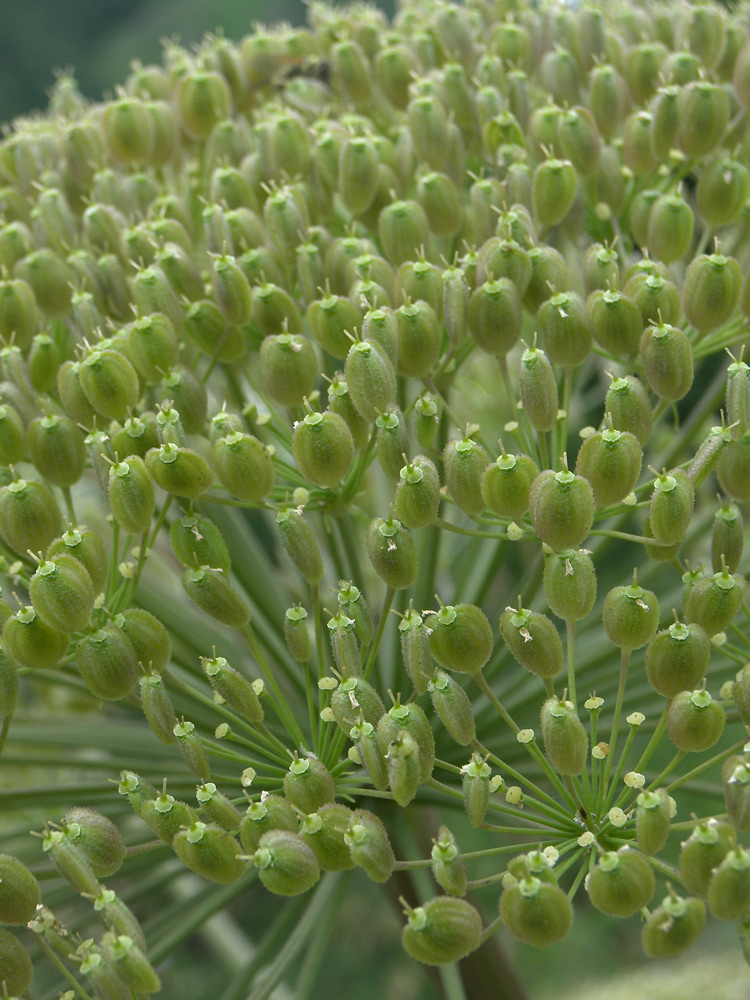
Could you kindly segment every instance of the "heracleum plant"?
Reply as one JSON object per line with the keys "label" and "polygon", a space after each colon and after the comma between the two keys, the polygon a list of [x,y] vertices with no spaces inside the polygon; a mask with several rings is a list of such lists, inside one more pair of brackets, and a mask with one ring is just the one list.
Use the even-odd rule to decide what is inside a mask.
{"label": "heracleum plant", "polygon": [[169,956],[225,907],[266,912],[268,927],[234,964],[211,959],[211,997],[266,998],[280,982],[298,1000],[312,995],[338,905],[369,877],[403,905],[402,947],[416,961],[441,967],[433,987],[451,1000],[483,995],[471,954],[499,961],[495,932],[543,948],[576,933],[574,911],[584,905],[639,927],[645,956],[673,957],[693,945],[707,920],[724,921],[750,959],[750,609],[745,599],[743,507],[750,501],[750,366],[742,359],[750,307],[750,40],[747,10],[700,4],[526,5],[519,0],[404,0],[392,25],[374,8],[310,6],[310,28],[260,27],[238,43],[210,36],[193,52],[168,44],[162,66],[137,66],[111,101],[90,104],[63,74],[45,114],[12,123],[0,145],[0,534],[2,538],[1,763],[0,976],[7,995],[114,1000],[185,994]]}

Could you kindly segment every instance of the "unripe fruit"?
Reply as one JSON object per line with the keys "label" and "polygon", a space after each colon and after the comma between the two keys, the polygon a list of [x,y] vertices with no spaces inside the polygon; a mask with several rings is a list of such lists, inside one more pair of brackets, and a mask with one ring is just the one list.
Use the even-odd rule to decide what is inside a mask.
{"label": "unripe fruit", "polygon": [[515,346],[522,332],[522,312],[520,295],[514,282],[509,277],[499,277],[486,281],[471,294],[468,304],[467,321],[471,334],[482,349],[490,354],[503,357]]}
{"label": "unripe fruit", "polygon": [[407,953],[416,960],[429,965],[441,965],[459,960],[479,948],[482,926],[481,917],[475,908],[465,900],[447,896],[433,898],[423,906],[408,910],[408,921],[402,932],[402,944]]}
{"label": "unripe fruit", "polygon": [[301,405],[304,398],[310,396],[317,380],[318,364],[314,348],[310,340],[300,335],[282,334],[266,337],[261,345],[260,358],[264,386],[272,398],[283,405],[291,407]]}
{"label": "unripe fruit", "polygon": [[41,902],[41,893],[36,879],[26,866],[15,857],[5,854],[0,854],[0,923],[12,925],[25,925],[34,917],[37,907]]}
{"label": "unripe fruit", "polygon": [[574,711],[572,703],[560,701],[556,698],[550,698],[544,704],[541,711],[541,726],[546,756],[559,773],[565,775],[576,775],[581,773],[585,767],[588,751],[588,735]]}
{"label": "unripe fruit", "polygon": [[700,157],[710,152],[720,144],[726,131],[729,119],[730,105],[727,93],[720,85],[703,80],[689,83],[682,88],[678,103],[679,124],[677,139],[680,148],[688,157]]}
{"label": "unripe fruit", "polygon": [[212,520],[202,515],[191,515],[174,521],[170,527],[170,542],[175,556],[184,567],[190,568],[205,565],[221,570],[227,573],[231,570],[231,561],[226,543],[220,529]]}
{"label": "unripe fruit", "polygon": [[88,624],[94,605],[95,594],[93,584],[85,567],[72,556],[62,554],[42,563],[32,577],[29,586],[29,593],[35,610],[47,626],[60,632],[71,632],[81,630]]}
{"label": "unripe fruit", "polygon": [[663,473],[656,477],[649,510],[650,527],[654,538],[666,545],[677,544],[684,536],[693,513],[694,493],[692,484],[683,470],[673,470],[672,474]]}
{"label": "unripe fruit", "polygon": [[692,588],[684,603],[685,618],[689,622],[695,622],[701,625],[710,637],[722,631],[730,625],[742,604],[746,582],[744,577],[739,574],[731,575],[726,568],[723,571],[698,581]]}
{"label": "unripe fruit", "polygon": [[327,627],[329,631],[333,655],[338,672],[346,678],[353,677],[362,677],[362,661],[353,621],[345,613],[341,612],[329,620]]}
{"label": "unripe fruit", "polygon": [[613,379],[605,398],[605,411],[610,414],[615,429],[633,433],[643,447],[646,444],[651,433],[652,419],[652,409],[648,393],[642,382],[634,376]]}
{"label": "unripe fruit", "polygon": [[271,830],[286,830],[290,832],[297,832],[299,823],[297,815],[287,799],[279,795],[272,795],[264,794],[260,801],[252,802],[249,806],[240,823],[239,834],[243,850],[250,854],[254,853],[263,834]]}
{"label": "unripe fruit", "polygon": [[252,723],[261,722],[264,716],[264,711],[257,694],[250,681],[242,674],[231,666],[224,657],[216,656],[211,659],[205,659],[202,664],[205,673],[213,690],[236,712],[242,717]]}
{"label": "unripe fruit", "polygon": [[625,847],[616,852],[610,851],[604,853],[589,877],[587,889],[592,904],[599,910],[608,915],[626,918],[635,914],[650,901],[655,889],[654,873],[643,855],[635,850]]}
{"label": "unripe fruit", "polygon": [[567,264],[561,254],[555,248],[546,246],[532,247],[528,254],[532,268],[529,283],[523,298],[523,303],[527,310],[534,314],[543,303],[554,294],[568,286],[569,282]]}
{"label": "unripe fruit", "polygon": [[743,519],[739,509],[734,503],[721,506],[714,518],[712,536],[712,566],[715,572],[719,572],[722,567],[722,558],[730,574],[736,572],[742,555],[744,540]]}
{"label": "unripe fruit", "polygon": [[148,724],[154,734],[164,745],[173,745],[177,742],[173,731],[178,724],[178,720],[170,697],[160,675],[156,673],[142,675],[139,679],[141,708]]}
{"label": "unripe fruit", "polygon": [[18,665],[30,669],[49,669],[55,666],[66,654],[70,641],[69,635],[50,628],[37,614],[31,605],[20,608],[16,614],[8,618],[3,627],[3,640],[9,654]]}
{"label": "unripe fruit", "polygon": [[362,592],[349,581],[340,580],[337,596],[339,605],[354,622],[355,633],[363,647],[372,643],[374,635],[374,628],[371,609]]}
{"label": "unripe fruit", "polygon": [[481,484],[482,497],[487,508],[501,517],[507,517],[518,523],[529,508],[529,496],[531,487],[539,472],[535,462],[526,455],[510,455],[504,452],[496,462],[485,469]]}
{"label": "unripe fruit", "polygon": [[89,403],[98,414],[121,422],[125,420],[131,408],[135,406],[139,395],[138,375],[129,360],[117,351],[109,349],[91,351],[80,364],[80,384]]}
{"label": "unripe fruit", "polygon": [[522,356],[518,384],[522,407],[534,429],[541,432],[552,430],[557,420],[558,412],[558,392],[554,372],[547,356],[543,350],[533,347],[525,350]]}
{"label": "unripe fruit", "polygon": [[638,846],[643,853],[649,856],[656,855],[665,844],[669,833],[670,808],[669,797],[665,789],[661,788],[654,791],[647,791],[639,794],[636,801],[636,839]]}
{"label": "unripe fruit", "polygon": [[416,702],[406,705],[396,704],[385,714],[381,715],[377,724],[377,737],[381,752],[387,759],[392,743],[398,740],[402,733],[406,733],[413,741],[418,760],[417,783],[428,781],[432,774],[435,756],[435,740],[428,720],[424,712]]}
{"label": "unripe fruit", "polygon": [[240,629],[247,625],[250,618],[250,611],[246,603],[233,588],[223,572],[203,565],[195,570],[186,569],[182,576],[183,588],[188,596],[198,608],[210,617],[230,627]]}
{"label": "unripe fruit", "polygon": [[433,462],[425,456],[420,455],[401,468],[394,500],[394,514],[406,527],[413,530],[433,523],[437,517],[440,499],[440,482],[437,470]]}
{"label": "unripe fruit", "polygon": [[551,362],[570,368],[582,364],[588,356],[591,348],[593,337],[585,302],[580,296],[573,292],[561,292],[552,296],[541,305],[537,313],[537,319],[544,336],[544,341],[547,353]]}
{"label": "unripe fruit", "polygon": [[152,671],[160,673],[167,667],[171,654],[171,640],[166,628],[153,614],[142,608],[130,608],[115,618],[114,623],[127,637],[135,651],[138,662]]}
{"label": "unripe fruit", "polygon": [[146,382],[156,381],[173,366],[177,359],[178,351],[178,343],[174,328],[168,317],[162,313],[156,313],[138,318],[130,325],[127,335],[128,356],[141,379]]}
{"label": "unripe fruit", "polygon": [[554,614],[565,621],[579,621],[586,617],[592,609],[596,598],[597,586],[596,576],[591,556],[583,550],[569,550],[559,553],[553,553],[546,558],[544,570],[544,592],[547,603]]}
{"label": "unripe fruit", "polygon": [[396,310],[397,332],[397,372],[408,377],[421,378],[428,374],[439,354],[440,334],[438,318],[432,307],[426,302],[420,300],[416,302],[404,304]]}
{"label": "unripe fruit", "polygon": [[136,455],[131,455],[128,459],[111,466],[109,473],[109,501],[114,519],[126,532],[134,534],[143,534],[150,525],[155,505],[155,493],[152,479],[143,460]]}
{"label": "unripe fruit", "polygon": [[539,164],[534,173],[532,185],[532,201],[534,218],[538,227],[545,230],[560,223],[569,212],[573,204],[578,184],[576,172],[572,164],[568,160],[548,159]]}
{"label": "unripe fruit", "polygon": [[119,870],[126,856],[127,850],[118,829],[108,818],[86,807],[70,809],[63,818],[62,824],[71,842],[83,852],[94,874],[98,877],[109,877]]}
{"label": "unripe fruit", "polygon": [[681,691],[670,703],[667,718],[667,731],[674,744],[683,752],[701,752],[713,746],[719,739],[724,729],[726,718],[722,706],[713,700],[708,692],[703,689],[691,691]]}
{"label": "unripe fruit", "polygon": [[529,507],[532,523],[540,539],[556,551],[571,549],[580,545],[588,535],[593,523],[595,506],[593,490],[588,481],[581,476],[575,475],[566,468],[556,474],[550,470],[542,471],[532,485],[529,500]]}
{"label": "unripe fruit", "polygon": [[352,345],[346,357],[345,370],[346,383],[353,403],[360,415],[369,422],[373,422],[377,414],[385,411],[396,402],[396,374],[390,359],[383,348],[374,340],[361,340]]}
{"label": "unripe fruit", "polygon": [[376,195],[379,181],[379,163],[377,151],[371,139],[365,136],[353,136],[343,142],[339,156],[338,167],[338,191],[347,210],[356,216],[365,212],[372,203]]}
{"label": "unripe fruit", "polygon": [[2,405],[0,409],[0,463],[5,466],[13,465],[22,460],[26,452],[25,430],[24,425],[17,411],[11,406]]}
{"label": "unripe fruit", "polygon": [[430,247],[429,222],[423,208],[416,201],[394,201],[380,212],[378,223],[378,233],[387,260],[396,268],[406,261],[415,259],[417,251],[420,247]]}
{"label": "unripe fruit", "polygon": [[284,777],[284,793],[291,803],[305,813],[311,813],[326,803],[333,801],[335,794],[335,783],[329,771],[318,759],[312,758],[294,759]]}
{"label": "unripe fruit", "polygon": [[737,218],[750,192],[750,175],[745,165],[732,158],[726,157],[707,165],[701,173],[695,190],[697,208],[701,216],[714,228],[728,224]]}
{"label": "unripe fruit", "polygon": [[129,694],[135,685],[138,673],[138,661],[135,650],[124,632],[115,625],[110,623],[80,641],[76,649],[76,662],[81,676],[89,690],[97,697],[106,700],[116,700]]}
{"label": "unripe fruit", "polygon": [[632,276],[626,283],[624,291],[639,309],[644,324],[675,324],[680,321],[681,313],[680,293],[676,286],[660,274],[640,272]]}
{"label": "unripe fruit", "polygon": [[682,843],[679,860],[680,875],[685,885],[690,891],[702,896],[706,896],[713,872],[734,845],[736,838],[736,832],[730,824],[713,819],[709,819],[694,828],[689,838]]}
{"label": "unripe fruit", "polygon": [[362,867],[368,877],[374,881],[382,883],[389,879],[395,866],[395,857],[384,825],[374,814],[365,810],[355,810],[350,819],[345,835],[345,841],[350,849],[352,859],[357,866]]}
{"label": "unripe fruit", "polygon": [[120,163],[128,163],[148,160],[151,152],[153,137],[153,129],[152,122],[144,102],[126,98],[110,104],[106,109],[102,121],[105,141],[107,148],[114,160]]}
{"label": "unripe fruit", "polygon": [[28,443],[31,459],[42,477],[49,482],[64,488],[69,487],[79,480],[83,473],[86,455],[83,436],[79,428],[69,418],[50,415],[32,421],[28,429]]}
{"label": "unripe fruit", "polygon": [[106,581],[108,568],[108,557],[102,541],[99,535],[91,529],[84,528],[80,530],[72,529],[65,532],[49,546],[46,555],[47,559],[65,553],[73,556],[83,565],[90,575],[96,593],[101,592]]}
{"label": "unripe fruit", "polygon": [[449,675],[438,670],[432,682],[428,685],[433,706],[438,717],[452,738],[461,746],[469,746],[476,737],[476,731],[472,706],[469,697],[457,681]]}
{"label": "unripe fruit", "polygon": [[692,210],[685,200],[680,195],[664,195],[657,199],[651,209],[648,227],[648,250],[655,258],[667,264],[680,260],[687,252],[692,240],[694,221]]}
{"label": "unripe fruit", "polygon": [[32,981],[33,970],[30,956],[17,938],[7,930],[0,928],[0,980],[11,994],[19,997],[26,992]]}
{"label": "unripe fruit", "polygon": [[578,454],[576,464],[576,472],[584,477],[591,485],[597,506],[601,508],[621,502],[634,488],[640,474],[642,455],[640,443],[633,433],[619,431],[610,426],[603,431],[590,435],[583,443]]}
{"label": "unripe fruit", "polygon": [[275,484],[275,471],[271,454],[267,448],[253,435],[236,432],[214,441],[213,456],[217,477],[224,487],[233,495],[244,501],[259,503],[269,494]]}
{"label": "unripe fruit", "polygon": [[720,252],[709,255],[702,255],[694,258],[686,271],[683,298],[683,308],[688,321],[702,336],[716,329],[730,319],[739,303],[742,284],[742,273],[739,263],[732,257],[724,257]]}
{"label": "unripe fruit", "polygon": [[466,894],[467,880],[466,869],[454,837],[450,830],[445,826],[441,826],[431,852],[433,876],[443,890],[450,895],[456,897],[462,897]]}
{"label": "unripe fruit", "polygon": [[361,313],[345,296],[327,295],[322,299],[312,302],[308,308],[308,319],[314,336],[326,352],[335,358],[342,360],[346,358],[351,347],[350,335],[361,322]]}
{"label": "unripe fruit", "polygon": [[483,447],[468,437],[462,439],[449,441],[446,445],[443,454],[445,482],[451,497],[462,510],[470,516],[477,516],[484,508],[481,486],[483,474],[490,461],[489,457]]}
{"label": "unripe fruit", "polygon": [[557,885],[533,876],[527,876],[504,890],[500,900],[500,913],[505,924],[514,936],[525,943],[538,947],[546,947],[562,939],[570,930],[573,920],[573,909],[568,897]]}
{"label": "unripe fruit", "polygon": [[94,874],[88,860],[81,847],[73,844],[67,831],[61,829],[47,830],[43,837],[42,847],[59,873],[76,892],[87,893],[95,897],[99,895],[101,887]]}
{"label": "unripe fruit", "polygon": [[284,547],[299,571],[308,583],[315,584],[319,583],[323,576],[323,566],[319,548],[313,532],[308,523],[301,512],[293,508],[285,508],[276,515],[276,520]]}
{"label": "unripe fruit", "polygon": [[300,471],[310,482],[322,488],[334,488],[339,485],[350,469],[354,456],[354,445],[352,436],[343,418],[330,410],[320,413],[311,411],[296,426],[292,441],[292,447],[295,460]]}
{"label": "unripe fruit", "polygon": [[695,689],[706,674],[710,656],[710,641],[704,629],[698,624],[685,625],[676,621],[666,629],[657,633],[647,645],[645,656],[646,674],[650,684],[657,692],[667,698],[673,698],[682,691]]}
{"label": "unripe fruit", "polygon": [[617,357],[628,357],[637,354],[643,327],[643,320],[640,310],[633,300],[620,292],[607,289],[592,291],[586,303],[586,309],[593,337],[602,348]]}
{"label": "unripe fruit", "polygon": [[634,577],[632,585],[616,587],[609,591],[605,599],[603,609],[603,625],[609,639],[622,650],[630,650],[639,648],[647,643],[654,634],[658,626],[660,610],[658,600],[653,592],[645,590],[638,585]]}
{"label": "unripe fruit", "polygon": [[661,398],[672,402],[680,399],[687,394],[693,381],[693,355],[690,343],[682,331],[664,322],[657,325],[647,327],[642,334],[640,346],[640,355],[646,379],[654,392]]}
{"label": "unripe fruit", "polygon": [[397,589],[404,589],[410,587],[416,579],[418,568],[416,549],[410,533],[394,517],[387,520],[377,518],[372,521],[368,530],[367,543],[368,555],[375,570],[388,586]]}
{"label": "unripe fruit", "polygon": [[488,620],[484,613],[479,607],[469,604],[459,604],[455,606],[441,606],[440,610],[431,618],[432,633],[430,637],[430,649],[438,664],[447,670],[469,673],[479,673],[491,655],[493,644],[492,630]]}
{"label": "unripe fruit", "polygon": [[729,851],[712,874],[707,893],[708,906],[711,913],[716,919],[724,920],[741,918],[750,903],[750,853],[739,846]]}
{"label": "unripe fruit", "polygon": [[750,828],[750,770],[744,757],[733,755],[724,762],[722,769],[722,776],[724,787],[724,793],[728,819],[738,832],[748,832]]}
{"label": "unripe fruit", "polygon": [[345,833],[353,811],[340,803],[330,803],[320,807],[317,811],[304,817],[300,824],[299,834],[302,839],[314,852],[322,871],[340,871],[354,868],[349,848],[345,841]]}
{"label": "unripe fruit", "polygon": [[16,479],[0,489],[0,533],[8,546],[18,554],[25,556],[29,550],[33,552],[45,551],[53,539],[59,534],[62,527],[62,520],[56,500],[47,486],[42,483],[31,480]]}
{"label": "unripe fruit", "polygon": [[192,139],[206,139],[219,121],[227,117],[230,106],[230,97],[227,85],[223,77],[217,73],[209,72],[192,72],[181,79],[177,92],[177,107],[182,127]]}
{"label": "unripe fruit", "polygon": [[706,909],[703,901],[693,898],[685,899],[676,895],[671,895],[664,898],[660,906],[651,912],[643,926],[641,933],[641,944],[646,955],[652,958],[668,958],[677,956],[693,944],[702,930],[706,920]]}
{"label": "unripe fruit", "polygon": [[500,618],[500,631],[514,658],[528,670],[540,677],[546,678],[555,676],[563,667],[563,651],[562,644],[558,631],[550,620],[542,614],[522,608],[520,601],[518,609],[506,608]]}
{"label": "unripe fruit", "polygon": [[167,492],[180,497],[195,498],[205,491],[211,484],[214,478],[213,472],[204,458],[192,449],[164,443],[160,448],[149,451],[146,457],[146,465],[150,474],[159,486]]}
{"label": "unripe fruit", "polygon": [[246,863],[238,857],[239,845],[233,836],[226,830],[215,824],[208,824],[198,821],[176,833],[172,845],[180,860],[192,871],[204,878],[222,885],[228,885],[240,878],[246,869]]}
{"label": "unripe fruit", "polygon": [[379,695],[373,687],[361,677],[350,676],[343,680],[332,694],[330,707],[336,722],[343,731],[348,735],[353,727],[363,720],[376,727],[379,721],[385,713],[385,709]]}
{"label": "unripe fruit", "polygon": [[736,500],[746,502],[750,500],[750,432],[746,432],[740,439],[731,443],[721,451],[716,469],[718,481],[723,491]]}

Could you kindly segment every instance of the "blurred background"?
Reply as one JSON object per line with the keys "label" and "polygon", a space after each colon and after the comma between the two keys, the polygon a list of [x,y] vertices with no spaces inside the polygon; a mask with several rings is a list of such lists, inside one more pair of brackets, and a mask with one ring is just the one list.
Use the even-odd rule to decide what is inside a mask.
{"label": "blurred background", "polygon": [[[206,32],[221,29],[228,38],[238,39],[251,32],[253,22],[271,23],[281,21],[302,24],[306,21],[306,4],[299,0],[4,0],[0,3],[2,27],[0,34],[0,123],[45,107],[57,68],[73,68],[81,90],[88,97],[97,99],[125,79],[131,61],[136,58],[145,64],[161,60],[162,39],[172,38],[187,46],[199,41]],[[395,0],[381,0],[377,5],[392,16]]]}

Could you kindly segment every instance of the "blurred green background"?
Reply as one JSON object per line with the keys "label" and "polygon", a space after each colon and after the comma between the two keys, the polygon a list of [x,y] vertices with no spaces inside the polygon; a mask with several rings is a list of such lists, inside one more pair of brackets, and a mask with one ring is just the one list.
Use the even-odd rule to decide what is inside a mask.
{"label": "blurred green background", "polygon": [[[227,37],[237,39],[251,32],[253,22],[273,23],[283,20],[302,25],[306,19],[306,4],[299,0],[0,0],[0,122],[7,122],[14,117],[47,106],[47,92],[54,82],[54,69],[72,67],[83,93],[90,98],[97,98],[125,79],[131,61],[136,57],[145,63],[161,60],[161,39],[174,38],[187,47],[199,41],[205,32],[221,28]],[[378,5],[392,15],[395,0],[382,0]]]}

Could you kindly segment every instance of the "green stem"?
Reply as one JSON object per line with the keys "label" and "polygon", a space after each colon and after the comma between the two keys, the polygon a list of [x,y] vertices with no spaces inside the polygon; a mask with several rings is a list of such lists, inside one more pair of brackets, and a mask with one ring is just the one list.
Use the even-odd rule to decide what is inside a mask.
{"label": "green stem", "polygon": [[577,704],[575,674],[575,637],[576,623],[574,619],[566,620],[567,662],[568,690],[568,698],[573,703],[574,709],[577,715]]}
{"label": "green stem", "polygon": [[61,488],[68,516],[73,526],[76,526],[78,522],[76,514],[72,495],[70,487],[63,487]]}
{"label": "green stem", "polygon": [[275,708],[298,747],[305,746],[307,742],[304,737],[301,730],[288,705],[259,643],[251,624],[249,622],[245,627],[239,630],[240,634],[244,637],[268,684],[275,696]]}
{"label": "green stem", "polygon": [[371,671],[374,665],[383,635],[390,610],[395,594],[395,589],[391,586],[387,587],[377,628],[365,665],[363,673],[365,680],[369,677]]}
{"label": "green stem", "polygon": [[[708,760],[703,762],[667,786],[666,790],[669,794],[676,788],[700,774],[711,767],[737,752],[747,743],[747,739],[745,738],[717,754]],[[657,781],[661,779],[664,775],[663,773]],[[651,787],[656,784],[652,782]]]}
{"label": "green stem", "polygon": [[620,673],[614,714],[609,744],[609,751],[606,761],[602,784],[602,790],[603,794],[601,803],[602,811],[606,800],[609,788],[609,781],[618,734],[619,724],[622,709],[631,650],[623,649],[621,653]]}
{"label": "green stem", "polygon": [[80,1000],[92,1000],[90,995],[79,983],[43,938],[39,935],[35,935],[37,942],[46,955],[53,963],[74,989],[76,997],[80,997]]}
{"label": "green stem", "polygon": [[468,536],[495,540],[500,541],[504,540],[504,536],[495,533],[482,531],[473,529],[462,528],[447,521],[442,518],[436,518],[434,525],[445,530],[456,533]]}
{"label": "green stem", "polygon": [[2,727],[0,729],[0,756],[2,754],[9,730],[13,714],[12,712],[3,717]]}

